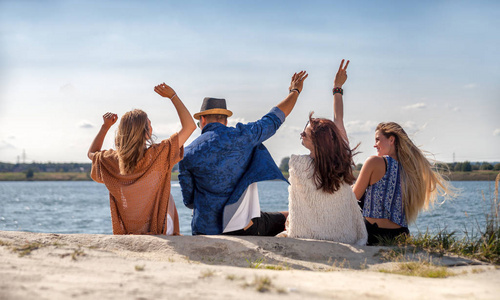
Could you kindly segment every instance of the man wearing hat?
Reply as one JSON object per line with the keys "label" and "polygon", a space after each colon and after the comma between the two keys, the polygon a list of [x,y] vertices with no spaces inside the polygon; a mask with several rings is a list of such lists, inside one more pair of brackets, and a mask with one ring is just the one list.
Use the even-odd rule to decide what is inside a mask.
{"label": "man wearing hat", "polygon": [[179,177],[184,203],[187,207],[193,209],[192,230],[193,235],[204,234],[208,235],[219,234],[250,235],[276,235],[284,230],[287,212],[266,213],[260,211],[257,186],[258,181],[278,179],[286,180],[262,142],[273,136],[292,110],[303,87],[303,82],[308,75],[303,71],[293,75],[288,96],[269,112],[259,120],[245,124],[239,123],[234,127],[227,127],[227,118],[233,115],[227,108],[225,99],[211,98],[207,97],[203,101],[200,111],[194,115],[202,131],[200,136],[184,149],[184,158],[179,165]]}

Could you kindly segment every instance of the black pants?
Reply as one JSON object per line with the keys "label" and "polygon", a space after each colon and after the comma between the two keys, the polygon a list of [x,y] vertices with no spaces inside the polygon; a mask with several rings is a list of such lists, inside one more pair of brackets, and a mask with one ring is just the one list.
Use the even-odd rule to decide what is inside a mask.
{"label": "black pants", "polygon": [[274,236],[280,233],[285,230],[286,217],[282,214],[278,212],[261,212],[261,217],[255,218],[252,219],[253,224],[245,230],[244,229],[223,233],[226,235],[241,235],[264,236]]}
{"label": "black pants", "polygon": [[403,234],[409,235],[410,233],[408,227],[403,227],[395,229],[391,229],[381,228],[378,227],[377,223],[371,224],[365,219],[365,224],[368,234],[368,240],[367,245],[377,245],[382,244],[385,242],[395,241],[397,237]]}

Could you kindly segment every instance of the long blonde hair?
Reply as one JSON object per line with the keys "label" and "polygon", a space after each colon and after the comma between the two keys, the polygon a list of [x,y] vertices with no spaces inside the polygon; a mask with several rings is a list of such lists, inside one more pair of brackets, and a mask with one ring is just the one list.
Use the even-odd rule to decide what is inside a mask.
{"label": "long blonde hair", "polygon": [[429,204],[433,204],[436,200],[438,195],[454,195],[453,187],[442,176],[437,170],[436,164],[432,164],[425,156],[423,151],[421,150],[413,143],[404,130],[399,124],[392,122],[379,123],[376,129],[387,138],[391,136],[395,137],[395,146],[397,159],[401,166],[401,177],[402,199],[408,224],[413,223],[416,219],[420,210],[429,208]]}
{"label": "long blonde hair", "polygon": [[135,109],[124,114],[121,119],[115,139],[115,147],[116,145],[119,161],[119,167],[121,175],[132,174],[138,162],[144,155],[144,153],[148,144],[152,144],[147,114],[143,110]]}

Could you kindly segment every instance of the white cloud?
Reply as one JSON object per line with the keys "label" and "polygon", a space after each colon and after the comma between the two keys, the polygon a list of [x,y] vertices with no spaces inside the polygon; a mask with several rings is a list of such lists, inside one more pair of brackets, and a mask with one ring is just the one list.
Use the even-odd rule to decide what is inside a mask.
{"label": "white cloud", "polygon": [[241,123],[245,124],[249,122],[247,121],[243,118],[237,118],[231,117],[229,118],[228,119],[228,126],[233,127],[238,123]]}
{"label": "white cloud", "polygon": [[16,147],[8,142],[4,140],[0,141],[0,150],[11,149],[16,149]]}
{"label": "white cloud", "polygon": [[427,105],[425,103],[421,102],[417,103],[411,105],[405,106],[402,108],[406,110],[423,109],[427,107]]}
{"label": "white cloud", "polygon": [[400,124],[406,132],[407,134],[411,135],[415,135],[415,134],[424,130],[425,130],[428,125],[428,123],[424,123],[423,125],[419,126],[415,122],[411,121],[407,121],[401,124]]}
{"label": "white cloud", "polygon": [[181,129],[181,125],[180,122],[178,123],[163,123],[155,124],[157,123],[152,123],[153,130],[153,134],[159,137],[164,138],[169,136],[176,132],[177,132]]}
{"label": "white cloud", "polygon": [[94,128],[94,125],[90,122],[86,120],[83,120],[79,122],[78,125],[79,128],[86,128],[84,129]]}
{"label": "white cloud", "polygon": [[350,121],[345,124],[346,130],[348,135],[355,134],[375,133],[375,129],[378,124],[378,123],[373,121],[367,120],[369,121],[354,120],[356,121]]}
{"label": "white cloud", "polygon": [[473,89],[479,86],[475,83],[469,83],[471,84],[467,84],[463,86],[463,88],[468,89]]}
{"label": "white cloud", "polygon": [[493,133],[494,136],[500,136],[500,128],[498,128],[494,130]]}
{"label": "white cloud", "polygon": [[68,83],[60,87],[60,92],[64,94],[73,94],[76,90],[76,89],[72,84]]}

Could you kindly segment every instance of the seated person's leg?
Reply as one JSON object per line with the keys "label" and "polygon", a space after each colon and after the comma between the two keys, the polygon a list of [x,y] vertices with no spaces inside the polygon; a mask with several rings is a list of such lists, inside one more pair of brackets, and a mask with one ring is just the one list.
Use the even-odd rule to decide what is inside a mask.
{"label": "seated person's leg", "polygon": [[242,235],[265,236],[274,236],[280,233],[285,230],[286,215],[287,216],[289,212],[261,212],[261,217],[252,219],[253,224],[249,228],[226,233],[224,234],[231,235]]}

